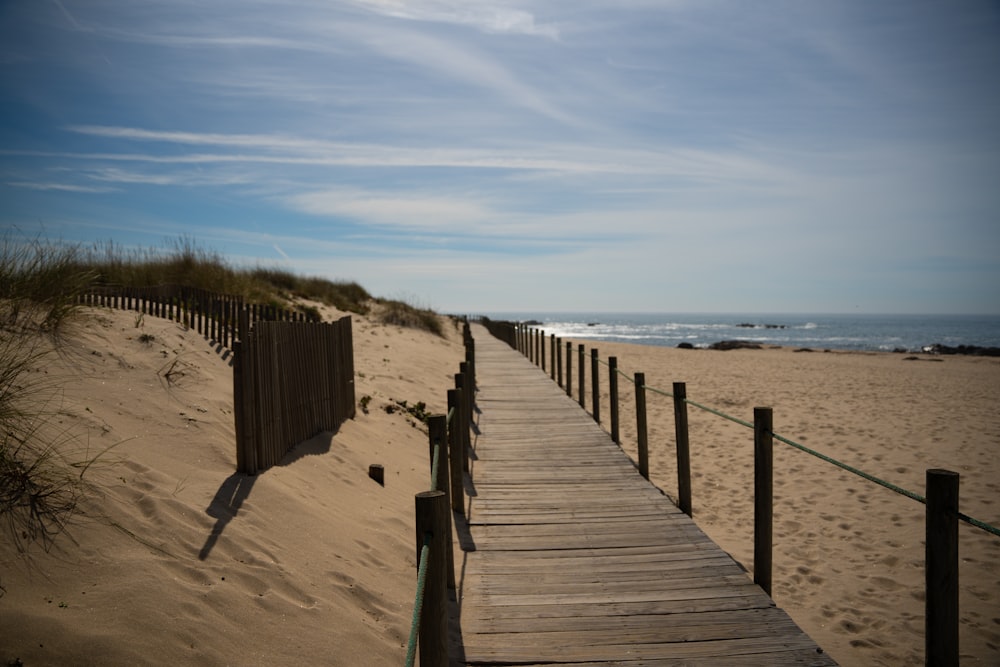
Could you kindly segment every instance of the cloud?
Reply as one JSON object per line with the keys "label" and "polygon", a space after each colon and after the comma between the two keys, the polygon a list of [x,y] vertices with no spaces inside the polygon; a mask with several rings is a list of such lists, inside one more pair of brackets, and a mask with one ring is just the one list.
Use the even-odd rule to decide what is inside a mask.
{"label": "cloud", "polygon": [[74,184],[49,182],[13,181],[9,181],[5,184],[12,187],[43,191],[59,191],[79,193],[104,193],[116,191],[116,188],[95,186],[86,186]]}
{"label": "cloud", "polygon": [[352,0],[352,4],[372,12],[390,17],[415,21],[442,22],[469,26],[487,33],[531,35],[557,39],[560,33],[554,24],[537,24],[533,13],[512,7],[510,2],[486,2],[479,0]]}
{"label": "cloud", "polygon": [[473,200],[451,197],[416,196],[345,189],[334,189],[293,195],[286,200],[293,209],[312,215],[343,218],[384,226],[410,228],[432,231],[438,230],[467,231],[477,225],[495,218],[496,214],[484,204]]}

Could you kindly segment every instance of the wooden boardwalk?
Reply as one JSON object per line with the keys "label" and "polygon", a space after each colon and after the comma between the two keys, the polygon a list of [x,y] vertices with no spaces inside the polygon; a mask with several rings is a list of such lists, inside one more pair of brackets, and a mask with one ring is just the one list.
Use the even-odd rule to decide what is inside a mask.
{"label": "wooden boardwalk", "polygon": [[471,466],[468,524],[461,526],[465,551],[456,565],[459,598],[452,608],[452,664],[473,665],[835,665],[743,571],[662,493],[641,477],[631,461],[587,413],[541,370],[515,351],[476,326],[478,429]]}

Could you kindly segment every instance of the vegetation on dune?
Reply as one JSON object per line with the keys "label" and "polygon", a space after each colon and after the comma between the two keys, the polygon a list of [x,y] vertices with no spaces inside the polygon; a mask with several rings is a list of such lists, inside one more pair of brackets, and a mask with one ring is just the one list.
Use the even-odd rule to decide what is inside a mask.
{"label": "vegetation on dune", "polygon": [[372,315],[385,324],[419,328],[443,336],[441,318],[430,309],[414,307],[402,301],[375,299],[358,283],[300,276],[286,270],[261,268],[234,268],[219,254],[183,237],[164,250],[130,250],[110,242],[89,247],[50,242],[41,238],[25,241],[8,232],[0,241],[0,524],[20,552],[37,540],[48,546],[55,534],[61,531],[85,489],[84,473],[101,456],[88,453],[72,458],[72,435],[56,427],[48,397],[53,393],[37,371],[47,355],[58,349],[58,336],[72,315],[80,309],[80,296],[93,287],[112,285],[138,287],[173,284],[240,296],[247,301],[283,307],[296,307],[318,317],[317,308],[296,301],[314,300],[342,311]]}

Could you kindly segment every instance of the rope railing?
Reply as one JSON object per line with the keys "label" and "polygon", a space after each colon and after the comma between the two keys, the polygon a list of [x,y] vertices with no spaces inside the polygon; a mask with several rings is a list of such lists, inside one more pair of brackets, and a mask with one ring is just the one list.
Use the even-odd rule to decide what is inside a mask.
{"label": "rope railing", "polygon": [[409,667],[413,667],[416,655],[417,639],[419,634],[421,614],[423,609],[424,590],[425,591],[430,550],[430,535],[425,533],[419,561],[417,580],[417,585],[414,608],[412,618],[405,665]]}
{"label": "rope railing", "polygon": [[[887,489],[926,505],[927,500],[924,496],[876,476],[803,445],[777,433],[772,433],[773,438],[778,441],[804,452]],[[750,429],[754,429],[753,423],[733,416],[716,409],[685,398],[684,403]],[[974,526],[994,535],[1000,536],[1000,529],[959,511],[958,518],[968,524]],[[674,394],[644,383],[641,387],[646,390],[673,399]],[[616,366],[615,370],[624,377],[630,380],[634,377]],[[610,364],[600,361],[606,366],[610,368]]]}
{"label": "rope railing", "polygon": [[[958,584],[958,526],[961,521],[999,537],[1000,529],[958,511],[958,474],[948,470],[930,469],[926,471],[926,496],[915,493],[773,432],[771,408],[754,408],[754,423],[734,417],[714,408],[687,399],[685,382],[675,382],[672,393],[646,384],[644,373],[627,374],[617,366],[617,357],[608,357],[611,418],[611,438],[619,445],[618,428],[617,383],[619,374],[634,385],[638,472],[649,480],[649,453],[645,395],[647,391],[673,399],[677,450],[678,508],[691,516],[690,458],[687,429],[687,409],[688,405],[754,430],[754,580],[767,594],[771,592],[773,505],[773,439],[781,442],[894,492],[924,504],[926,508],[925,573],[925,644],[927,664],[958,664],[959,591]],[[573,341],[565,341],[565,377],[563,373],[563,340],[551,333],[549,371],[553,379],[573,397]],[[511,345],[545,371],[544,331],[527,329],[526,325],[512,324]],[[598,359],[596,349],[591,349],[593,418],[599,423]],[[578,387],[580,407],[585,410],[584,344],[578,344]]]}
{"label": "rope railing", "polygon": [[436,414],[427,419],[430,454],[430,490],[416,494],[416,529],[418,556],[417,587],[406,660],[407,667],[412,667],[419,646],[421,667],[444,667],[449,663],[448,640],[448,588],[455,589],[454,551],[452,545],[452,511],[462,511],[464,501],[463,470],[468,470],[469,431],[474,409],[473,395],[475,384],[474,357],[474,342],[466,323],[465,331],[466,361],[460,364],[460,373],[455,375],[456,388],[448,391],[448,410],[446,415]]}

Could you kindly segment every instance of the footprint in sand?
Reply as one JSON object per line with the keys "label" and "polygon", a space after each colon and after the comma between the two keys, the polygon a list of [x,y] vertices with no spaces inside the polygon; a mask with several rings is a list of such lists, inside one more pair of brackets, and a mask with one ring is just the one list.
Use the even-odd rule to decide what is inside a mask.
{"label": "footprint in sand", "polygon": [[896,591],[903,587],[900,583],[891,578],[878,576],[879,577],[872,577],[871,582],[875,584],[884,591]]}

